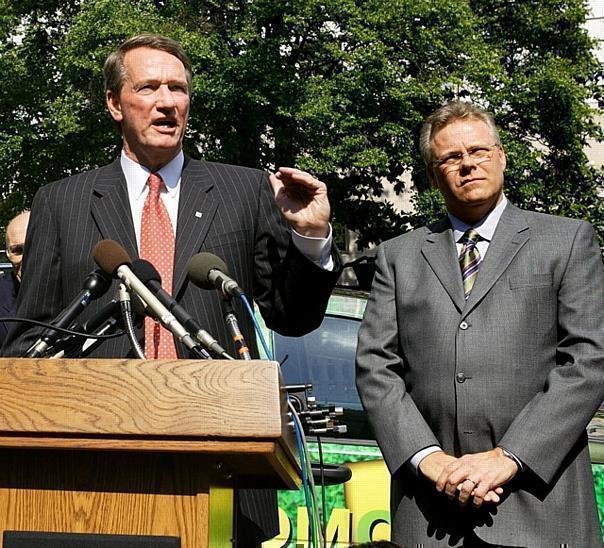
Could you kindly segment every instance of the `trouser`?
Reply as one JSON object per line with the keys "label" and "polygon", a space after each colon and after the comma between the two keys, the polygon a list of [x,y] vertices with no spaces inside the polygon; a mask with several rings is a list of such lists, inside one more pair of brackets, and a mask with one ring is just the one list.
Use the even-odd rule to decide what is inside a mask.
{"label": "trouser", "polygon": [[240,548],[252,548],[258,546],[264,541],[274,537],[279,531],[277,500],[276,491],[272,489],[242,489],[235,489],[235,534],[236,540],[235,547]]}

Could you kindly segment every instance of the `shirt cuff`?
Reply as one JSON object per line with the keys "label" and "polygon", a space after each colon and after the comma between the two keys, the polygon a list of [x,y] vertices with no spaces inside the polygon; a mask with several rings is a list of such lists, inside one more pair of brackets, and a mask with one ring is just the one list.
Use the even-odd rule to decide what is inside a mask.
{"label": "shirt cuff", "polygon": [[303,255],[318,266],[327,271],[333,271],[334,267],[334,261],[331,253],[332,241],[332,227],[329,223],[329,232],[326,238],[308,237],[297,233],[292,227],[292,240],[294,244],[299,251]]}
{"label": "shirt cuff", "polygon": [[517,465],[520,473],[524,471],[524,466],[518,457],[513,453],[505,448],[501,446],[499,446],[502,450],[504,455],[509,458],[511,458]]}
{"label": "shirt cuff", "polygon": [[415,473],[419,475],[419,465],[422,460],[429,455],[438,451],[442,451],[441,447],[437,446],[429,446],[414,454],[409,460],[408,462],[411,467]]}

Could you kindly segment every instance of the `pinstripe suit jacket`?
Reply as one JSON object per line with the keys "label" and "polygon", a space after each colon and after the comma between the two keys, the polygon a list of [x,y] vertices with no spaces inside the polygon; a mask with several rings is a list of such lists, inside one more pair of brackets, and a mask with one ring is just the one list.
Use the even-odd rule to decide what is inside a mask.
{"label": "pinstripe suit jacket", "polygon": [[[585,222],[524,211],[507,204],[467,302],[464,297],[455,244],[448,220],[387,241],[378,249],[377,271],[359,336],[357,359],[357,386],[393,478],[392,504],[393,539],[407,546],[441,547],[458,546],[471,530],[487,543],[535,548],[555,548],[565,543],[575,548],[601,546],[585,427],[604,398],[604,268],[592,227]],[[525,462],[527,470],[507,485],[505,499],[491,511],[462,508],[437,493],[431,484],[413,473],[407,461],[420,449],[438,444],[447,452],[458,456],[492,449],[500,443]]]}
{"label": "pinstripe suit jacket", "polygon": [[[190,257],[203,250],[220,256],[247,295],[255,299],[268,326],[283,334],[300,335],[313,329],[321,323],[330,292],[338,277],[339,268],[327,273],[299,254],[291,242],[289,229],[277,207],[266,174],[258,170],[193,160],[186,157],[181,182],[175,249],[173,295],[203,327],[234,353],[234,349],[224,327],[218,292],[199,289],[187,280],[185,268]],[[17,315],[49,322],[77,295],[86,276],[95,266],[91,253],[96,243],[103,239],[111,239],[120,243],[132,258],[139,257],[124,176],[118,159],[110,165],[41,187],[34,199],[26,241],[23,268],[23,282],[19,296]],[[38,338],[40,329],[11,331],[3,349],[3,355],[20,355]],[[102,344],[91,356],[102,357],[123,357],[129,355],[129,344],[124,336]],[[249,345],[256,351],[253,326],[244,310],[238,308],[241,327]],[[97,313],[116,293],[110,290],[105,296],[91,303],[79,319],[83,321]],[[247,507],[247,515],[257,522],[263,512],[263,502],[244,498],[240,504]],[[184,356],[184,349],[180,346],[179,355]]]}

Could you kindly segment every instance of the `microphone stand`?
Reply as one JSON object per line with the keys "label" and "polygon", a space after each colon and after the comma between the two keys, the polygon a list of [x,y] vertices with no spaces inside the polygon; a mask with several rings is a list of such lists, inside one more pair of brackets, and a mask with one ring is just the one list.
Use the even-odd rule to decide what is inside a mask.
{"label": "microphone stand", "polygon": [[[131,297],[127,287],[120,282],[116,298],[112,303],[115,308],[116,315],[118,307],[121,314],[123,326],[126,333],[137,357],[144,359],[143,351],[137,339],[134,326]],[[88,338],[78,347],[71,347],[52,356],[53,358],[70,357],[85,358],[101,344],[104,340]],[[80,328],[94,335],[104,335],[115,329],[119,321],[117,317],[112,313],[109,317],[97,325],[94,319]]]}
{"label": "microphone stand", "polygon": [[229,333],[235,345],[237,353],[242,360],[252,360],[251,355],[239,326],[237,317],[233,308],[231,301],[231,296],[223,292],[223,301],[224,319]]}
{"label": "microphone stand", "polygon": [[132,319],[131,296],[125,283],[120,282],[118,291],[120,307],[121,312],[125,329],[133,349],[139,359],[146,359],[142,348],[136,336],[136,335]]}
{"label": "microphone stand", "polygon": [[[101,339],[90,339],[90,338],[85,341],[76,357],[81,358],[85,358],[103,342]],[[92,334],[96,336],[100,335],[104,335],[115,329],[118,322],[114,317],[106,322],[96,330]]]}

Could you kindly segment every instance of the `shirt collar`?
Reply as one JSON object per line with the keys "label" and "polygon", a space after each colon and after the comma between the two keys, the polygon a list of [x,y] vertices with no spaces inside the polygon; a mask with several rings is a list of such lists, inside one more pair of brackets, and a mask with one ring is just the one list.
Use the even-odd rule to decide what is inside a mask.
{"label": "shirt collar", "polygon": [[504,194],[501,201],[497,206],[474,225],[469,225],[450,213],[448,215],[453,228],[455,242],[458,242],[469,228],[474,228],[484,240],[491,241],[502,214],[508,202]]}
{"label": "shirt collar", "polygon": [[[151,173],[149,169],[131,159],[126,155],[124,150],[122,150],[120,161],[121,165],[126,181],[129,195],[134,196],[138,199],[143,195],[150,172]],[[170,196],[174,196],[178,188],[184,163],[184,154],[182,150],[169,163],[164,166],[157,172],[162,178],[166,186],[167,192]]]}

